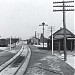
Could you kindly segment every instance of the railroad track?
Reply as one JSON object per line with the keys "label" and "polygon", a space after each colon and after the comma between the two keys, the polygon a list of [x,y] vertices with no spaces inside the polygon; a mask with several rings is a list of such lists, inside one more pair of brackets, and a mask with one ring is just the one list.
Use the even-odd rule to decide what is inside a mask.
{"label": "railroad track", "polygon": [[[29,53],[28,47],[23,45],[23,48],[21,49],[23,49],[20,55],[9,64],[7,66],[0,70],[0,75],[17,75],[19,74],[16,74],[20,72],[21,73],[20,69],[21,68],[22,68],[24,61],[25,63],[26,58],[29,58],[27,57]],[[23,70],[23,72],[24,72],[24,71]],[[23,74],[21,74],[21,75],[22,75]]]}

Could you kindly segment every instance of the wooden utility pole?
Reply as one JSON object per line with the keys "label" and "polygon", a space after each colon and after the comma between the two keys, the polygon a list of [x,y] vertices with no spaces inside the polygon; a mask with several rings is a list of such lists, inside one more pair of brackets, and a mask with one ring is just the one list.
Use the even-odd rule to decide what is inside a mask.
{"label": "wooden utility pole", "polygon": [[42,25],[38,25],[41,26],[43,26],[43,50],[44,48],[44,26],[49,26],[47,25],[43,22]]}
{"label": "wooden utility pole", "polygon": [[53,28],[56,26],[49,26],[48,29],[50,30],[47,30],[51,32],[50,34],[52,37],[52,34],[55,29]]}
{"label": "wooden utility pole", "polygon": [[35,39],[36,37],[36,30],[35,32]]}
{"label": "wooden utility pole", "polygon": [[75,1],[64,1],[64,0],[60,2],[53,2],[53,4],[60,3],[64,4],[62,5],[57,5],[52,7],[62,7],[62,10],[53,10],[54,12],[57,11],[63,11],[63,22],[64,34],[64,61],[68,60],[67,59],[67,55],[66,46],[66,29],[65,16],[65,11],[74,11],[74,9],[65,9],[65,7],[75,7],[70,5],[65,5],[65,3],[71,3]]}
{"label": "wooden utility pole", "polygon": [[10,52],[11,50],[11,38],[13,37],[10,37]]}

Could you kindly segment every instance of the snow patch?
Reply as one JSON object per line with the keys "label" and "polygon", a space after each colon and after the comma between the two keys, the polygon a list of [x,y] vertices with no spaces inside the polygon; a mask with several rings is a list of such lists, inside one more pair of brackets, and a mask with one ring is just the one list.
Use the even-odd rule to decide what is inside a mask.
{"label": "snow patch", "polygon": [[35,63],[34,66],[38,66],[42,63]]}

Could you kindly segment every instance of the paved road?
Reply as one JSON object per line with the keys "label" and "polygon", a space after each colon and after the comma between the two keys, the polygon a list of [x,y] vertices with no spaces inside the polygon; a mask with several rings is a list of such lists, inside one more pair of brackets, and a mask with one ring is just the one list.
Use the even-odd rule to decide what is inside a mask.
{"label": "paved road", "polygon": [[30,48],[32,52],[31,58],[26,72],[25,71],[25,75],[74,75],[74,71],[75,71],[72,67],[67,64],[62,60],[61,60],[55,56],[52,56],[50,52],[48,51],[47,51],[43,50],[45,51],[41,50],[41,52],[38,48],[37,50],[37,47],[29,45]]}

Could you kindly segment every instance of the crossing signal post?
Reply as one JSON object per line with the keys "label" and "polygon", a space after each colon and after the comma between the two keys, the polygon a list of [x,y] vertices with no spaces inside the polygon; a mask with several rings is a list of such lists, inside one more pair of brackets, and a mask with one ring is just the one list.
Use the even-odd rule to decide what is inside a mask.
{"label": "crossing signal post", "polygon": [[[64,61],[68,60],[67,59],[67,55],[66,46],[66,29],[65,16],[65,12],[68,11],[74,11],[74,9],[71,9],[72,8],[71,7],[75,7],[71,5],[64,5],[67,3],[73,3],[75,1],[64,1],[64,0],[60,2],[53,2],[53,4],[58,4],[56,3],[60,4],[59,3],[63,5],[55,5],[52,7],[62,7],[62,9],[60,10],[54,9],[53,12],[62,11],[63,13],[63,22],[64,34]],[[70,7],[70,8],[70,9],[65,9],[66,7]]]}

